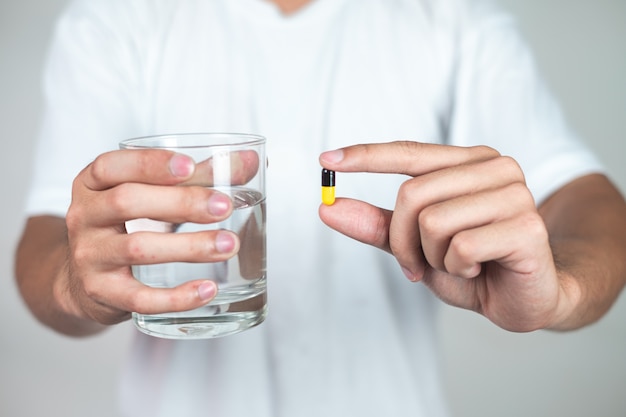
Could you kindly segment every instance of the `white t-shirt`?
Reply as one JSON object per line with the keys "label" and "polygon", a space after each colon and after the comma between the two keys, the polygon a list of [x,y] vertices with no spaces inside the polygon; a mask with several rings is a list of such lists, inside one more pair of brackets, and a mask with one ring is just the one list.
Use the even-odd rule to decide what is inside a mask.
{"label": "white t-shirt", "polygon": [[[571,178],[602,169],[592,155],[576,140],[536,72],[535,64],[511,19],[486,2],[465,0],[317,0],[293,16],[285,17],[269,2],[258,0],[76,0],[59,21],[45,76],[46,109],[27,214],[66,214],[73,177],[99,153],[115,149],[121,139],[140,135],[206,131],[254,132],[268,137],[268,260],[269,316],[264,324],[238,335],[209,341],[179,342],[137,335],[121,385],[121,407],[127,416],[264,416],[271,417],[316,416],[442,416],[446,414],[439,378],[435,317],[437,301],[422,285],[407,282],[392,257],[327,229],[318,218],[320,183],[319,152],[345,145],[403,139],[460,145],[486,144],[516,158],[524,170],[530,187],[539,202]],[[392,209],[402,176],[340,173],[337,179],[337,195],[364,199]]]}

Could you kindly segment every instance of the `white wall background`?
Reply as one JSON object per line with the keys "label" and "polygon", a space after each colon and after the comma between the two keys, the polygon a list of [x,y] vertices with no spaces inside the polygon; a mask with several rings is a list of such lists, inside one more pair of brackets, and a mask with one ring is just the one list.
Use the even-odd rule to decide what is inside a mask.
{"label": "white wall background", "polygon": [[[0,333],[0,417],[115,417],[116,375],[123,363],[132,327],[126,323],[101,336],[85,340],[68,339],[55,334],[36,323],[23,306],[13,285],[13,252],[22,224],[21,207],[29,177],[33,144],[40,112],[39,77],[46,45],[54,18],[64,4],[65,0],[0,0],[0,137],[5,147],[0,153],[0,177],[6,179],[2,191],[0,249],[0,315],[2,322]],[[445,307],[441,319],[441,334],[444,351],[448,396],[455,416],[508,417],[534,416],[603,417],[626,415],[626,296],[622,296],[612,311],[598,324],[574,333],[558,334],[543,332],[520,335],[501,331],[474,314]],[[569,119],[597,152],[621,190],[626,191],[626,77],[626,0],[499,0],[519,17],[522,29],[533,46],[550,85],[561,99]]]}

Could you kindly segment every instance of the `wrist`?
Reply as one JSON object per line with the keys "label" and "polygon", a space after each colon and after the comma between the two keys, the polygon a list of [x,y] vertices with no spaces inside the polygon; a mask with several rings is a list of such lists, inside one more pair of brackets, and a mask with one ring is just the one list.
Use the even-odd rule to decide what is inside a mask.
{"label": "wrist", "polygon": [[553,318],[545,329],[557,331],[564,331],[573,330],[583,326],[587,323],[585,319],[585,314],[581,312],[582,308],[583,293],[579,282],[570,274],[560,270],[557,274],[559,282],[559,294]]}

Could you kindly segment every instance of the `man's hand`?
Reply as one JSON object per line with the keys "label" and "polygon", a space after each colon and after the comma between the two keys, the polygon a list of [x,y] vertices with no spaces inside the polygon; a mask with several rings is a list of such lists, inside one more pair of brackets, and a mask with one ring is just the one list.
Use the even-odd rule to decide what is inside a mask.
{"label": "man's hand", "polygon": [[[146,218],[175,223],[191,222],[207,224],[223,220],[231,214],[233,207],[230,197],[208,188],[212,172],[210,160],[196,164],[186,156],[162,150],[120,150],[101,155],[74,179],[72,199],[65,223],[59,217],[42,216],[29,219],[18,249],[16,269],[19,285],[25,299],[35,314],[41,321],[62,332],[76,335],[92,333],[104,326],[128,319],[131,312],[153,314],[194,309],[207,303],[216,295],[217,287],[210,277],[186,283],[172,289],[149,288],[132,277],[130,265],[172,262],[220,262],[232,257],[239,250],[239,239],[235,233],[228,231],[208,231],[185,234],[144,232],[126,233],[125,223],[132,219]],[[242,154],[240,160],[233,163],[234,177],[240,174],[243,183],[257,172],[259,160]]]}
{"label": "man's hand", "polygon": [[[351,199],[337,199],[334,206],[320,206],[320,217],[330,227],[348,236],[387,251],[394,255],[410,281],[421,281],[446,303],[481,313],[501,327],[514,331],[529,331],[542,328],[562,328],[580,306],[584,290],[576,279],[563,270],[557,270],[546,224],[525,184],[523,172],[514,160],[486,147],[468,148],[410,142],[395,142],[386,144],[357,145],[322,154],[319,161],[326,168],[341,172],[367,172],[404,174],[410,177],[399,189],[394,212]],[[615,280],[623,285],[623,275]]]}

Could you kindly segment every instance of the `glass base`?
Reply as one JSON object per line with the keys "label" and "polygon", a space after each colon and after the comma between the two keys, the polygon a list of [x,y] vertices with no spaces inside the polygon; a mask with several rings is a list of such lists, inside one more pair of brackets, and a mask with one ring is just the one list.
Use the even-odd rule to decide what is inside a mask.
{"label": "glass base", "polygon": [[163,338],[188,340],[214,338],[235,334],[256,326],[264,321],[267,314],[267,306],[263,305],[261,309],[254,311],[228,312],[204,317],[200,316],[182,317],[178,314],[175,318],[162,315],[155,316],[133,313],[133,321],[136,327],[142,332],[149,335]]}

